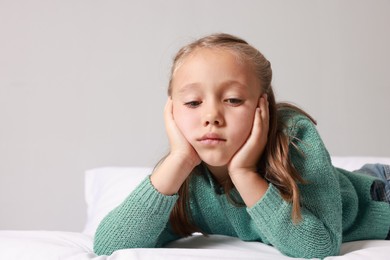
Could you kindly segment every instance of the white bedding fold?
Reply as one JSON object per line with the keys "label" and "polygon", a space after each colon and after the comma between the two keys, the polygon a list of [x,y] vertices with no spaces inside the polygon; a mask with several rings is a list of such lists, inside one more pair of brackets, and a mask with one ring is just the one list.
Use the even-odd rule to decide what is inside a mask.
{"label": "white bedding fold", "polygon": [[[0,231],[0,259],[14,260],[47,260],[58,259],[81,260],[147,260],[160,259],[158,260],[171,259],[191,260],[200,259],[206,260],[223,259],[235,259],[239,260],[262,259],[285,260],[298,258],[292,258],[282,255],[279,251],[272,247],[261,243],[253,242],[245,242],[233,237],[217,235],[212,235],[208,237],[196,236],[189,238],[176,241],[170,244],[165,248],[149,249],[145,248],[141,249],[128,249],[116,251],[110,256],[96,256],[92,250],[92,237],[81,233],[53,231]],[[325,260],[348,260],[373,259],[380,260],[389,259],[390,247],[390,241],[358,241],[342,244],[342,255],[334,257],[329,257]]]}

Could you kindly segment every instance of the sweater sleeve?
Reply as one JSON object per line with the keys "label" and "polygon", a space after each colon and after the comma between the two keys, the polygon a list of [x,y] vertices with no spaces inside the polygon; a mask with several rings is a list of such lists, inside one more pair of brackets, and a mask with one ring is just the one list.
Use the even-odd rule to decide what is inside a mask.
{"label": "sweater sleeve", "polygon": [[159,193],[152,185],[148,176],[139,185],[122,203],[105,217],[99,225],[94,238],[94,250],[97,255],[110,255],[116,250],[128,248],[147,248],[159,246],[177,238],[167,229],[170,213],[179,195],[167,196]]}
{"label": "sweater sleeve", "polygon": [[296,224],[291,220],[292,204],[284,200],[275,186],[271,184],[266,193],[253,207],[248,208],[248,212],[261,231],[267,238],[271,244],[287,255],[295,257],[316,258],[323,258],[327,256],[339,254],[342,238],[342,206],[339,182],[327,151],[314,125],[307,119],[302,117],[291,126],[289,134],[293,136],[299,151],[290,145],[290,157],[295,167],[307,183],[299,184],[301,201],[301,210],[302,220]]}

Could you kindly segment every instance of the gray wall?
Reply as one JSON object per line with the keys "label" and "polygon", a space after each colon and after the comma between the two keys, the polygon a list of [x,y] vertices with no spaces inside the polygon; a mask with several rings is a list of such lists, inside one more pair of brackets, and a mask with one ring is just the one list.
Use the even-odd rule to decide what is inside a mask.
{"label": "gray wall", "polygon": [[166,89],[171,58],[180,46],[197,37],[213,32],[228,32],[242,37],[260,49],[272,62],[274,70],[274,86],[279,100],[290,100],[307,110],[319,121],[319,130],[333,155],[390,156],[389,119],[390,104],[389,51],[390,1],[335,0],[327,1],[300,0],[296,1],[175,0],[135,1],[70,0],[56,1],[0,0],[0,229],[40,229],[78,231],[82,229],[85,219],[85,205],[83,197],[84,170],[101,166],[152,166],[168,149],[163,125],[162,112],[166,97]]}

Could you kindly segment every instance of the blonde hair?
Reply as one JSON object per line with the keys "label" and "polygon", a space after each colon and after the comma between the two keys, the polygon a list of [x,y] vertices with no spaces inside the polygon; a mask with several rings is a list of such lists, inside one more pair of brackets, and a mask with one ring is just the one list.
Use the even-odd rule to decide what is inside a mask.
{"label": "blonde hair", "polygon": [[[232,51],[241,62],[247,62],[252,65],[253,69],[259,80],[262,91],[268,95],[269,109],[269,126],[268,141],[263,154],[258,164],[259,174],[278,189],[284,200],[292,203],[292,218],[295,223],[301,221],[300,202],[300,195],[297,183],[305,183],[300,175],[295,168],[289,157],[289,148],[291,143],[296,148],[295,138],[286,135],[286,127],[284,121],[279,115],[279,111],[287,109],[296,111],[307,116],[315,123],[315,122],[307,113],[293,105],[285,103],[276,103],[275,98],[271,84],[272,78],[272,71],[270,62],[255,48],[250,45],[244,40],[232,35],[220,33],[222,34],[213,34],[199,39],[180,49],[174,58],[168,88],[168,95],[171,96],[172,88],[172,82],[176,71],[188,56],[192,54],[197,50],[204,48]],[[179,198],[170,216],[170,223],[175,233],[182,236],[188,236],[195,232],[202,232],[199,228],[195,226],[190,217],[189,198],[189,179],[188,177],[179,190]],[[230,180],[224,185],[225,193],[234,204],[234,200],[230,192],[234,186]],[[202,170],[200,165],[194,169],[190,176],[195,173]]]}

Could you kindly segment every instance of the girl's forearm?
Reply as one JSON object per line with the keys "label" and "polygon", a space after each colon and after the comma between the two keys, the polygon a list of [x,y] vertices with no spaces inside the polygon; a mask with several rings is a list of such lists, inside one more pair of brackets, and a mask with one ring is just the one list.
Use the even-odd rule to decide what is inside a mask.
{"label": "girl's forearm", "polygon": [[183,183],[188,176],[196,165],[192,162],[188,160],[184,160],[180,158],[180,156],[169,154],[165,159],[158,167],[153,173],[150,178],[152,184],[156,190],[165,195],[171,195],[176,194]]}
{"label": "girl's forearm", "polygon": [[251,207],[255,205],[263,196],[266,192],[269,186],[267,182],[257,173],[253,171],[249,171],[247,172],[243,172],[240,174],[235,174],[230,176],[232,181],[247,207]]}

